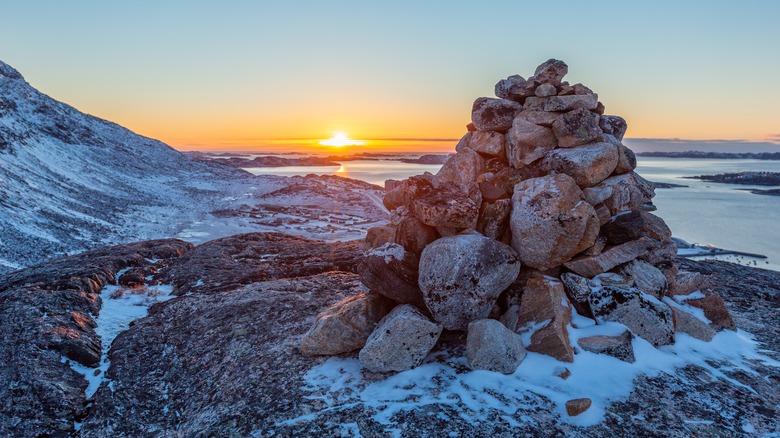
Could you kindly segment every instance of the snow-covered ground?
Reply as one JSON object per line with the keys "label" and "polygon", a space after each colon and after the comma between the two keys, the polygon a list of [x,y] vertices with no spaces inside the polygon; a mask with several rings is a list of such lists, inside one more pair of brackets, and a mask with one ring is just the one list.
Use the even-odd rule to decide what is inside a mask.
{"label": "snow-covered ground", "polygon": [[[780,367],[780,363],[762,354],[752,336],[745,331],[726,331],[719,332],[711,342],[706,342],[678,333],[674,344],[657,349],[641,338],[634,336],[633,345],[636,362],[628,363],[607,355],[578,350],[573,363],[566,363],[542,354],[530,352],[514,374],[506,375],[496,372],[471,370],[461,351],[440,351],[430,354],[421,366],[378,380],[369,373],[365,375],[357,358],[334,357],[311,369],[306,375],[303,390],[309,393],[309,398],[322,401],[323,409],[279,423],[279,426],[326,418],[329,412],[351,409],[356,403],[373,409],[375,421],[388,426],[387,432],[393,432],[395,414],[434,404],[456,406],[460,416],[473,425],[486,421],[497,412],[504,413],[499,417],[510,426],[521,428],[523,423],[534,424],[535,420],[529,416],[518,420],[514,414],[519,410],[532,411],[537,408],[545,409],[547,399],[552,402],[562,421],[581,426],[593,425],[602,421],[609,404],[627,399],[634,389],[635,379],[642,375],[653,377],[663,374],[678,375],[677,370],[688,365],[700,366],[714,379],[724,379],[735,385],[744,386],[724,373],[739,370],[752,374],[756,373],[751,366],[751,361],[759,361],[769,366]],[[579,338],[597,335],[615,335],[627,330],[622,324],[612,323],[598,325],[591,319],[578,315],[574,312],[569,334],[571,344],[575,346]],[[572,417],[566,415],[565,402],[576,398],[591,398],[592,406],[582,414]],[[566,369],[571,373],[566,380],[560,377]],[[743,424],[745,431],[755,427],[750,424]],[[693,423],[702,419],[690,418]]]}

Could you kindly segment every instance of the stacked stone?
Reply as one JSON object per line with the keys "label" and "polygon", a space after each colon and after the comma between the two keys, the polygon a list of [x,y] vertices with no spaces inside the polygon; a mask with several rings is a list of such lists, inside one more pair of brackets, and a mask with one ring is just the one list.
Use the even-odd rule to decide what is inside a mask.
{"label": "stacked stone", "polygon": [[[597,95],[584,85],[562,82],[568,68],[564,62],[552,59],[539,66],[532,77],[511,76],[495,85],[497,98],[478,98],[472,107],[472,121],[452,156],[435,176],[428,173],[389,185],[383,202],[392,215],[391,225],[370,230],[366,241],[371,247],[357,271],[370,292],[342,301],[323,313],[302,340],[301,351],[310,355],[333,355],[358,350],[362,365],[375,372],[400,371],[416,367],[435,346],[442,331],[467,331],[466,356],[472,368],[512,373],[530,350],[572,363],[575,353],[567,332],[573,310],[600,323],[619,322],[628,328],[619,336],[595,336],[578,340],[579,348],[633,362],[632,338],[637,335],[657,347],[673,343],[675,331],[709,341],[718,330],[735,328],[722,300],[703,287],[701,275],[678,271],[673,262],[677,251],[665,222],[653,214],[654,186],[634,172],[637,162],[632,151],[621,142],[628,126],[622,117],[607,114]],[[530,334],[530,343],[523,344],[521,334]]]}

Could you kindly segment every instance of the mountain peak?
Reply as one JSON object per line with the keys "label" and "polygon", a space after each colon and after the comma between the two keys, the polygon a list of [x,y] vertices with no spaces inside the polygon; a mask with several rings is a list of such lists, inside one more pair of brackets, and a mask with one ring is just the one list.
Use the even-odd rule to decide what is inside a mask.
{"label": "mountain peak", "polygon": [[0,61],[0,75],[9,79],[16,80],[24,80],[23,76],[15,69],[2,61]]}

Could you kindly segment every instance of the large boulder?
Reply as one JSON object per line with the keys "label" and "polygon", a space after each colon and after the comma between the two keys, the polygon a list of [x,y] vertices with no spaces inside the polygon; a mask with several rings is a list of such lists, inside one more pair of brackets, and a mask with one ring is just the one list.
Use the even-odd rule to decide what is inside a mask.
{"label": "large boulder", "polygon": [[673,318],[669,307],[651,296],[643,293],[637,289],[623,289],[611,287],[605,287],[591,291],[589,300],[596,322],[600,324],[607,322],[617,322],[626,326],[636,335],[644,339],[656,347],[674,343],[674,331]]}
{"label": "large boulder", "polygon": [[684,300],[684,303],[703,310],[705,317],[711,321],[711,325],[715,330],[720,331],[725,329],[736,330],[736,326],[732,317],[725,305],[724,301],[719,295],[715,294],[708,290],[702,290],[700,294],[696,294],[696,296],[692,296]]}
{"label": "large boulder", "polygon": [[469,323],[466,346],[468,363],[474,370],[486,370],[499,372],[505,374],[512,374],[527,355],[522,343],[521,337],[497,320],[489,319],[483,319]]}
{"label": "large boulder", "polygon": [[457,154],[450,156],[440,169],[436,176],[439,182],[448,182],[456,184],[460,186],[465,186],[475,181],[480,174],[484,173],[485,165],[484,159],[476,152],[469,148],[462,148]]}
{"label": "large boulder", "polygon": [[393,302],[379,295],[366,293],[348,297],[334,304],[321,313],[317,318],[313,326],[303,336],[300,343],[300,352],[310,356],[321,355],[336,355],[357,350],[363,347],[366,341],[378,323],[393,307]]}
{"label": "large boulder", "polygon": [[479,211],[479,204],[474,203],[463,191],[456,187],[450,186],[442,186],[435,190],[430,192],[426,195],[412,201],[412,214],[424,224],[435,227],[444,227],[457,229],[474,228],[477,223]]}
{"label": "large boulder", "polygon": [[522,105],[512,100],[481,97],[474,102],[472,109],[472,121],[478,131],[507,131],[512,125],[512,121],[517,113],[522,110]]}
{"label": "large boulder", "polygon": [[408,251],[419,255],[425,247],[439,237],[434,227],[424,224],[418,219],[412,216],[407,216],[402,219],[395,230],[395,234],[394,241],[402,246]]}
{"label": "large boulder", "polygon": [[368,248],[375,248],[394,241],[396,231],[396,227],[386,226],[379,226],[368,228],[365,243]]}
{"label": "large boulder", "polygon": [[510,165],[519,168],[523,167],[543,157],[547,152],[551,151],[557,147],[557,140],[552,129],[529,122],[523,117],[515,118],[507,135],[508,139],[506,155]]}
{"label": "large boulder", "polygon": [[599,126],[604,133],[614,136],[618,140],[621,142],[627,129],[627,122],[622,117],[614,115],[602,115],[599,120]]}
{"label": "large boulder", "polygon": [[523,102],[527,97],[534,96],[537,83],[532,80],[527,81],[519,75],[513,75],[501,80],[495,85],[495,95],[500,98],[513,100],[519,102]]}
{"label": "large boulder", "polygon": [[618,155],[617,148],[609,143],[600,142],[569,148],[563,148],[555,149],[547,153],[539,166],[546,171],[566,174],[574,178],[575,182],[581,187],[591,187],[603,181],[613,173],[618,163]]}
{"label": "large boulder", "polygon": [[382,319],[368,338],[359,354],[359,359],[362,365],[370,371],[377,372],[404,371],[418,366],[435,345],[442,331],[442,326],[431,321],[421,312],[411,305],[400,305],[394,309]]}
{"label": "large boulder", "polygon": [[571,307],[565,293],[563,284],[556,279],[536,273],[529,277],[524,288],[520,308],[520,313],[517,324],[519,332],[531,332],[530,343],[526,346],[527,350],[548,355],[565,362],[573,362],[574,352],[570,344],[567,327],[571,321]]}
{"label": "large boulder", "polygon": [[465,330],[471,321],[487,318],[497,298],[519,276],[520,264],[513,249],[497,241],[478,234],[467,234],[441,238],[426,247],[421,256],[419,268],[419,285],[423,293],[425,303],[436,321],[442,324],[449,330]]}
{"label": "large boulder", "polygon": [[568,72],[568,67],[566,63],[560,60],[554,59],[549,59],[537,67],[534,74],[533,79],[539,83],[544,84],[550,84],[554,86],[560,86],[564,77]]}
{"label": "large boulder", "polygon": [[606,238],[608,243],[616,245],[628,242],[639,238],[643,235],[645,222],[643,212],[636,210],[631,210],[619,213],[611,218],[609,222],[603,225],[601,229],[601,234]]}
{"label": "large boulder", "polygon": [[634,260],[621,267],[619,271],[622,275],[633,279],[636,288],[660,300],[664,296],[667,289],[667,281],[665,276],[661,270],[654,266],[642,260]]}
{"label": "large boulder", "polygon": [[645,204],[650,204],[654,195],[654,188],[652,184],[634,172],[630,172],[625,174],[613,176],[603,181],[599,186],[604,187],[610,187],[613,193],[603,203],[609,208],[612,216],[624,211],[635,209]]}
{"label": "large boulder", "polygon": [[569,112],[557,118],[552,124],[552,128],[560,147],[565,148],[586,144],[598,139],[602,134],[599,124],[599,116],[584,108],[580,108]]}
{"label": "large boulder", "polygon": [[665,298],[664,302],[669,305],[672,313],[675,331],[677,333],[684,333],[701,340],[708,342],[712,340],[716,334],[716,330],[709,325],[709,323],[692,314],[686,309],[669,298]]}
{"label": "large boulder", "polygon": [[584,195],[572,177],[562,174],[556,174],[527,180],[516,185],[512,199],[513,207],[510,223],[512,234],[512,245],[523,264],[541,270],[549,269],[560,265],[594,244],[598,235],[599,223],[594,207],[584,201]]}
{"label": "large boulder", "polygon": [[381,247],[366,252],[364,258],[358,266],[357,270],[363,284],[371,290],[396,302],[412,304],[424,309],[424,304],[418,284],[418,269],[419,259],[415,254],[405,251],[404,247],[398,244],[388,243]]}
{"label": "large boulder", "polygon": [[506,143],[506,138],[504,134],[494,131],[474,131],[469,141],[469,147],[473,150],[480,153],[491,156],[501,156],[505,153]]}

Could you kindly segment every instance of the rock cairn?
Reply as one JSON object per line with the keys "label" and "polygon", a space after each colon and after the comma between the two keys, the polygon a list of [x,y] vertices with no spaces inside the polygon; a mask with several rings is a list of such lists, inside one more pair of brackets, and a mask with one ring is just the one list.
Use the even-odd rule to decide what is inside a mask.
{"label": "rock cairn", "polygon": [[[704,287],[700,274],[678,271],[675,265],[676,247],[664,221],[653,214],[654,185],[635,173],[636,157],[622,142],[628,124],[622,117],[607,114],[597,95],[584,85],[562,82],[569,68],[563,61],[552,59],[540,65],[529,79],[514,74],[495,85],[496,98],[479,97],[472,106],[472,120],[453,154],[436,175],[428,173],[387,184],[384,203],[392,215],[391,225],[370,229],[366,240],[370,248],[357,271],[370,292],[341,301],[322,313],[301,341],[301,351],[308,355],[332,355],[357,351],[364,367],[375,372],[403,371],[419,365],[444,331],[466,331],[466,355],[471,368],[513,373],[530,350],[570,363],[580,349],[634,362],[633,339],[636,335],[657,347],[673,343],[676,331],[709,341],[718,330],[735,328],[722,300]],[[568,332],[574,311],[599,323],[618,322],[628,328],[621,335],[584,337],[572,346]],[[522,334],[530,335],[530,344],[521,341]]]}

